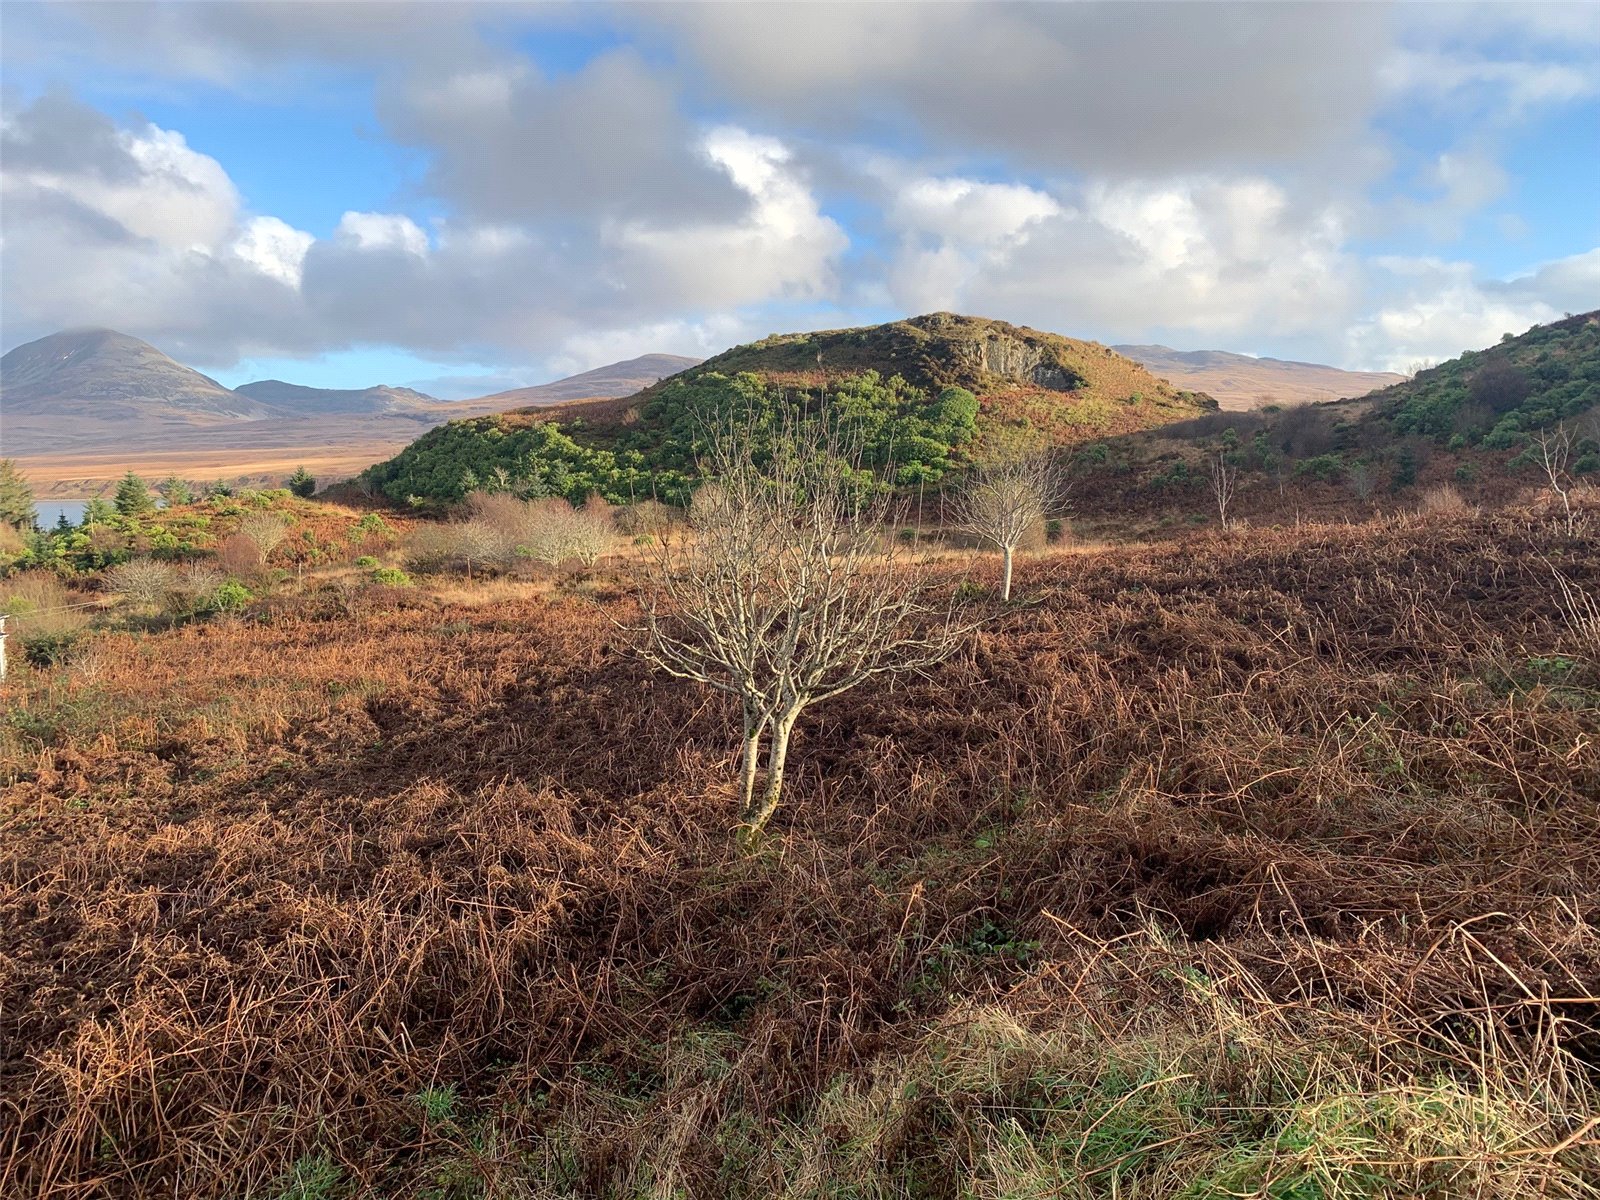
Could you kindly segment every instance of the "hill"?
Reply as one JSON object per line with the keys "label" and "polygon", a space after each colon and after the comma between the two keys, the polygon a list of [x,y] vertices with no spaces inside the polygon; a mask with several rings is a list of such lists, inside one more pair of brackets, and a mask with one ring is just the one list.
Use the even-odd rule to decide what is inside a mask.
{"label": "hill", "polygon": [[1470,351],[1410,379],[1362,397],[1284,408],[1216,412],[1130,436],[1106,439],[1081,448],[1074,460],[1074,504],[1079,517],[1126,534],[1133,526],[1154,535],[1178,521],[1220,521],[1212,472],[1219,458],[1236,477],[1228,517],[1258,524],[1304,519],[1364,519],[1376,512],[1414,511],[1423,503],[1500,505],[1540,494],[1553,501],[1535,442],[1539,433],[1562,425],[1569,434],[1563,480],[1574,483],[1600,479],[1600,311],[1541,325],[1482,350]]}
{"label": "hill", "polygon": [[302,414],[313,415],[370,413],[430,410],[445,402],[408,388],[398,388],[382,385],[361,389],[325,389],[292,384],[277,380],[266,380],[241,385],[234,391],[270,406],[280,415]]}
{"label": "hill", "polygon": [[[564,587],[279,587],[237,619],[100,630],[66,666],[18,669],[5,687],[0,749],[0,1196],[123,1200],[159,1197],[944,1200],[960,1197],[1575,1200],[1593,1196],[1600,963],[1600,665],[1552,596],[1550,562],[1595,589],[1600,546],[1512,514],[1284,529],[1041,555],[1022,566],[1023,604],[964,598],[986,619],[969,652],[893,684],[873,681],[803,717],[784,808],[760,854],[734,844],[736,713],[709,690],[651,672],[620,629],[639,620],[628,579],[602,568]],[[318,538],[371,555],[350,513]],[[973,590],[950,562],[951,598]]]}
{"label": "hill", "polygon": [[399,452],[427,428],[458,417],[483,414],[522,404],[629,395],[696,360],[670,355],[647,355],[504,396],[450,402],[402,386],[331,390],[268,379],[229,389],[140,340],[108,329],[57,333],[16,348],[0,359],[0,451],[15,458],[40,496],[83,498],[104,492],[128,469],[154,479],[172,475],[198,481],[222,479],[241,486],[274,487],[302,464],[323,480],[346,479],[371,463]]}
{"label": "hill", "polygon": [[577,402],[450,423],[425,435],[399,455],[363,473],[367,485],[400,502],[451,503],[482,486],[579,498],[592,489],[617,502],[645,494],[681,499],[693,469],[696,414],[767,408],[826,392],[862,433],[869,465],[889,470],[901,484],[938,483],[945,473],[1020,439],[1061,445],[1165,425],[1216,409],[1210,397],[1177,389],[1105,346],[982,318],[939,313],[870,327],[777,335],[731,349],[630,396],[601,403]]}
{"label": "hill", "polygon": [[1202,391],[1214,397],[1223,409],[1246,410],[1266,404],[1292,405],[1358,396],[1405,381],[1404,375],[1382,372],[1354,372],[1319,364],[1244,355],[1222,351],[1180,351],[1161,345],[1116,345],[1112,348],[1177,386]]}
{"label": "hill", "polygon": [[53,421],[152,421],[200,424],[257,419],[275,415],[271,405],[225,388],[215,380],[181,364],[140,339],[105,329],[60,332],[17,347],[0,358],[0,396],[7,418],[47,418]]}
{"label": "hill", "polygon": [[1600,404],[1600,309],[1530,329],[1522,335],[1506,335],[1499,344],[1480,351],[1470,351],[1370,396],[1374,418],[1389,423],[1397,433],[1504,448],[1519,444],[1527,433],[1575,416]]}
{"label": "hill", "polygon": [[701,359],[659,353],[646,355],[600,367],[550,383],[499,392],[470,402],[475,408],[492,404],[499,410],[553,404],[577,399],[622,397],[633,394],[659,381],[699,364]]}

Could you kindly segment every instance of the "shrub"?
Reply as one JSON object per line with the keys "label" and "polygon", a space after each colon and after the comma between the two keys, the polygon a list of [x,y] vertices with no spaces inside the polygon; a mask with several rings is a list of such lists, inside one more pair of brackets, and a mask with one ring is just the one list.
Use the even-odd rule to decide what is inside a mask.
{"label": "shrub", "polygon": [[412,578],[405,571],[398,568],[386,567],[379,567],[371,572],[371,579],[374,583],[388,586],[401,587],[409,587],[414,586]]}
{"label": "shrub", "polygon": [[83,636],[83,628],[41,631],[32,629],[20,635],[18,639],[23,651],[24,658],[33,666],[47,668],[61,666],[67,662]]}
{"label": "shrub", "polygon": [[1442,513],[1447,514],[1460,514],[1470,511],[1471,507],[1457,488],[1450,484],[1443,484],[1428,489],[1421,498],[1419,512],[1430,514]]}
{"label": "shrub", "polygon": [[227,581],[224,573],[210,565],[195,563],[182,568],[176,572],[172,595],[184,611],[196,612],[212,606],[216,592]]}
{"label": "shrub", "polygon": [[1314,478],[1324,482],[1335,482],[1343,475],[1345,468],[1341,455],[1335,453],[1326,453],[1298,462],[1295,468],[1295,475]]}
{"label": "shrub", "polygon": [[42,571],[26,571],[13,576],[0,586],[0,612],[14,619],[8,624],[8,632],[14,633],[23,657],[36,666],[48,667],[59,665],[67,659],[87,628],[90,619],[84,609],[72,607],[82,600],[70,593],[56,576]]}
{"label": "shrub", "polygon": [[378,559],[371,555],[363,555],[354,560],[354,565],[359,568],[375,568],[379,566]]}
{"label": "shrub", "polygon": [[230,579],[221,584],[215,591],[211,598],[212,607],[217,611],[230,612],[239,610],[255,598],[253,592],[241,582]]}
{"label": "shrub", "polygon": [[146,557],[131,559],[108,570],[104,576],[107,589],[120,597],[135,609],[145,610],[163,608],[178,586],[177,573],[170,564]]}
{"label": "shrub", "polygon": [[240,519],[236,533],[255,545],[260,555],[260,560],[264,563],[270,559],[272,553],[287,537],[290,523],[283,515],[262,512],[252,514]]}
{"label": "shrub", "polygon": [[264,562],[259,546],[253,541],[241,533],[234,533],[223,539],[217,549],[216,558],[219,565],[224,571],[234,574],[248,574],[256,572]]}
{"label": "shrub", "polygon": [[658,539],[665,535],[675,520],[674,510],[667,505],[652,499],[646,499],[617,509],[615,513],[615,525],[618,531],[624,535],[636,538],[643,535]]}

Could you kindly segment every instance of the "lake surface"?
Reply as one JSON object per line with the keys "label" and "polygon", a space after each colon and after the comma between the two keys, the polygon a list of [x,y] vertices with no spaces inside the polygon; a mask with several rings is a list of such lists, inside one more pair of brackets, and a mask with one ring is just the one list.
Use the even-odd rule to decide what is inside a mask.
{"label": "lake surface", "polygon": [[88,501],[84,499],[74,499],[66,500],[52,499],[36,501],[37,523],[41,529],[49,530],[55,526],[60,516],[64,514],[73,525],[81,522]]}

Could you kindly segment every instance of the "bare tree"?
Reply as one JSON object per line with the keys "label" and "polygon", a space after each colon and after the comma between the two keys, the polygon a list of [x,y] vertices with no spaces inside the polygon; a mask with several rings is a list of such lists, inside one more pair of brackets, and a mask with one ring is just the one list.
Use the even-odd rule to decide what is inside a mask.
{"label": "bare tree", "polygon": [[1368,502],[1376,489],[1376,481],[1369,465],[1364,461],[1357,461],[1350,466],[1346,473],[1346,480],[1355,496],[1363,502]]}
{"label": "bare tree", "polygon": [[248,515],[241,519],[236,532],[254,545],[259,552],[263,563],[269,559],[273,550],[284,541],[288,534],[289,522],[279,514],[262,512]]}
{"label": "bare tree", "polygon": [[[809,420],[789,418],[773,439],[770,455],[758,455],[753,427],[730,424],[712,430],[699,470],[709,481],[695,493],[687,536],[663,541],[647,567],[641,592],[643,655],[670,675],[699,682],[737,698],[742,708],[741,841],[752,845],[779,806],[790,737],[804,709],[875,677],[924,668],[951,655],[964,632],[949,604],[936,604],[924,566],[905,557],[883,529],[891,514],[889,492],[859,470],[860,450],[827,415]],[[765,781],[757,793],[764,751]]]}
{"label": "bare tree", "polygon": [[1573,432],[1567,424],[1559,423],[1552,429],[1541,430],[1532,436],[1530,450],[1544,473],[1550,488],[1560,499],[1563,506],[1567,534],[1571,536],[1575,529],[1575,515],[1569,498],[1573,480],[1567,469],[1574,443]]}
{"label": "bare tree", "polygon": [[1218,452],[1211,458],[1209,475],[1211,492],[1218,508],[1221,525],[1225,529],[1230,527],[1228,512],[1236,488],[1238,476],[1238,468],[1229,462],[1225,452]]}
{"label": "bare tree", "polygon": [[105,574],[105,586],[113,593],[120,596],[137,610],[161,609],[167,602],[178,585],[177,573],[170,564],[147,557],[136,557],[110,568]]}
{"label": "bare tree", "polygon": [[1003,553],[1002,599],[1010,599],[1015,551],[1032,529],[1064,508],[1069,485],[1048,453],[1029,453],[993,465],[975,466],[954,504],[953,525],[998,547]]}

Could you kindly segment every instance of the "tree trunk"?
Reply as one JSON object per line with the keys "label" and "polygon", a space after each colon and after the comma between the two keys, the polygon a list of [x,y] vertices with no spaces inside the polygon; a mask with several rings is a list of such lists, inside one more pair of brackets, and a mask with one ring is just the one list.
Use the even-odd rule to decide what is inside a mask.
{"label": "tree trunk", "polygon": [[747,819],[752,810],[762,731],[764,724],[752,710],[746,707],[743,725],[744,736],[740,775],[740,812]]}
{"label": "tree trunk", "polygon": [[1002,599],[1008,602],[1011,594],[1014,549],[1010,544],[1003,547],[1004,561]]}
{"label": "tree trunk", "polygon": [[754,808],[746,810],[746,818],[741,834],[741,841],[748,849],[758,842],[763,829],[779,806],[787,751],[792,731],[800,712],[800,705],[785,711],[773,721],[768,754],[767,776],[761,801]]}

